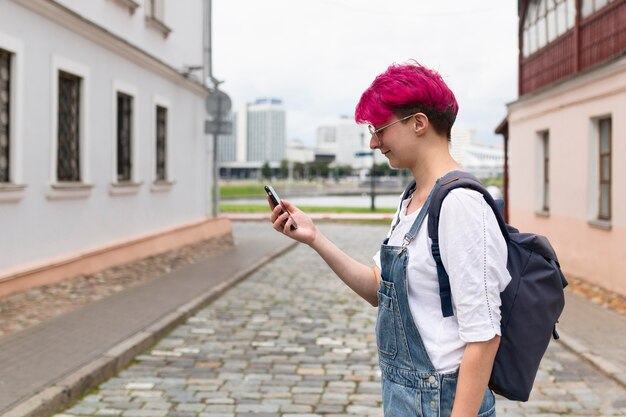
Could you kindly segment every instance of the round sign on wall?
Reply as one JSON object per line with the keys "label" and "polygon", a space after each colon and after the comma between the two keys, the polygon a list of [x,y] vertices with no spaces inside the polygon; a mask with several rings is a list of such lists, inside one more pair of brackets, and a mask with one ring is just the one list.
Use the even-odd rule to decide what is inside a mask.
{"label": "round sign on wall", "polygon": [[232,106],[232,102],[229,96],[224,92],[220,90],[211,90],[211,92],[206,99],[205,104],[207,113],[216,118],[219,115],[224,116],[231,110]]}

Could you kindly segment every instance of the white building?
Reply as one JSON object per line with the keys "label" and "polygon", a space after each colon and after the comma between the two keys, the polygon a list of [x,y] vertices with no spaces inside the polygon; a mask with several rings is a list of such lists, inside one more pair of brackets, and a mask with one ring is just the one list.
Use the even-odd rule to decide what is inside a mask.
{"label": "white building", "polygon": [[358,157],[357,153],[370,152],[369,145],[370,135],[365,126],[356,124],[353,118],[346,116],[342,117],[318,127],[317,132],[316,153],[319,155],[334,155],[334,163],[338,165],[349,165],[355,168],[360,168],[364,165],[371,166],[371,157],[367,163],[366,158]]}
{"label": "white building", "polygon": [[285,111],[281,100],[273,98],[262,98],[247,106],[247,155],[246,160],[249,162],[279,162],[285,158],[286,132],[286,122]]}
{"label": "white building", "polygon": [[208,218],[207,209],[210,205],[210,151],[204,129],[205,114],[204,101],[208,92],[189,68],[203,65],[203,0],[186,0],[184,7],[170,0],[1,0],[0,5],[0,247],[0,295],[104,268],[202,239],[230,233],[230,224],[225,220]]}
{"label": "white building", "polygon": [[466,170],[481,179],[502,177],[504,170],[504,150],[502,146],[481,144],[473,139],[474,131],[469,129],[457,128],[453,128],[451,134],[450,152],[453,158]]}
{"label": "white building", "polygon": [[312,147],[307,147],[302,141],[295,139],[289,141],[287,145],[286,155],[286,159],[291,162],[305,163],[314,161],[315,157],[315,151]]}
{"label": "white building", "polygon": [[221,175],[227,177],[251,177],[259,176],[262,165],[267,162],[271,167],[276,169],[280,166],[280,162],[286,158],[286,112],[281,100],[274,98],[259,98],[253,103],[249,103],[239,108],[230,118],[233,122],[233,134],[220,136],[220,141],[218,145],[218,154]]}

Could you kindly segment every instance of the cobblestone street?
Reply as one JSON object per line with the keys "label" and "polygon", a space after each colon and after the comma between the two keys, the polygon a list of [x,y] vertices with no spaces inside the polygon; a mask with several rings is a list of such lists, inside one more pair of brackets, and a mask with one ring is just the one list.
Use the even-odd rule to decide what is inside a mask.
{"label": "cobblestone street", "polygon": [[[374,330],[376,310],[350,291],[308,247],[301,245],[258,270],[246,280],[180,326],[151,349],[139,356],[131,366],[57,416],[192,417],[349,416],[382,416],[380,387]],[[560,415],[593,416],[626,415],[626,390],[556,342],[552,343],[542,365],[531,400],[526,403],[516,403],[498,399],[498,416],[551,416]],[[321,229],[336,243],[361,261],[368,263],[387,230],[386,226],[366,225],[323,224]],[[240,223],[235,225],[235,233],[275,233],[267,223]]]}

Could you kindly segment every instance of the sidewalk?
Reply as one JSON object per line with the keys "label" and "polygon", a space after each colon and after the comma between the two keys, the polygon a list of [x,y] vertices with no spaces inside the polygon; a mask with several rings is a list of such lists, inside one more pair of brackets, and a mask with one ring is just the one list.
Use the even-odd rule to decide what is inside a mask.
{"label": "sidewalk", "polygon": [[[15,334],[0,339],[0,417],[28,416],[49,416],[58,408],[68,404],[111,376],[196,311],[275,256],[283,253],[293,245],[290,241],[260,224],[247,222],[234,224],[236,248],[202,262],[182,268],[155,280],[119,293],[75,311]],[[596,305],[584,298],[567,293],[566,311],[558,327],[562,344],[590,363],[626,388],[626,317]],[[383,235],[386,228],[380,227],[380,231]]]}
{"label": "sidewalk", "polygon": [[0,416],[49,416],[60,406],[66,405],[111,376],[131,362],[135,356],[155,343],[179,323],[275,256],[283,253],[294,244],[286,238],[272,231],[268,225],[266,233],[240,233],[235,236],[235,248],[212,258],[181,268],[154,280],[139,285],[17,333],[0,338]]}
{"label": "sidewalk", "polygon": [[563,345],[594,365],[594,366],[626,388],[626,317],[606,308],[596,305],[586,298],[566,291],[566,305],[565,310],[557,327]]}

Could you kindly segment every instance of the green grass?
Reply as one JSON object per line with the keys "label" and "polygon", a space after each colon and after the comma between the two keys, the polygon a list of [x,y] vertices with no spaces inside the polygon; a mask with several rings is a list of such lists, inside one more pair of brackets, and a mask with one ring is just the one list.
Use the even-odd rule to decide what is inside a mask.
{"label": "green grass", "polygon": [[[245,184],[220,184],[220,197],[225,199],[232,198],[245,198],[264,197],[265,195],[264,185],[270,182],[265,182],[251,183],[249,182]],[[315,185],[313,183],[305,182],[296,182],[288,185],[286,181],[275,181],[271,183],[275,189],[279,190],[285,187],[289,187],[290,189],[309,188]]]}
{"label": "green grass", "polygon": [[265,196],[265,192],[262,184],[247,184],[243,185],[220,185],[220,198],[232,198],[255,197],[261,197]]}
{"label": "green grass", "polygon": [[[351,207],[326,207],[300,206],[299,209],[305,212],[314,213],[371,213],[370,209],[359,207],[355,208]],[[220,211],[223,213],[269,213],[270,210],[268,205],[244,205],[220,204]],[[395,213],[396,209],[392,208],[377,208],[374,213]]]}

